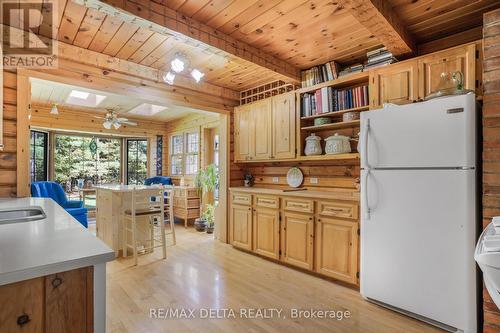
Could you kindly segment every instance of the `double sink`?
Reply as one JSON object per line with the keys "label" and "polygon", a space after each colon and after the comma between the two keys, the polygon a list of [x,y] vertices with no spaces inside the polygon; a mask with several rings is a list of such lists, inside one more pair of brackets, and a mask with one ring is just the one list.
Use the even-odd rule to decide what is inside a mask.
{"label": "double sink", "polygon": [[41,207],[37,206],[27,206],[29,207],[10,208],[4,209],[0,209],[0,225],[2,225],[14,223],[35,221],[45,219],[46,217],[45,213]]}

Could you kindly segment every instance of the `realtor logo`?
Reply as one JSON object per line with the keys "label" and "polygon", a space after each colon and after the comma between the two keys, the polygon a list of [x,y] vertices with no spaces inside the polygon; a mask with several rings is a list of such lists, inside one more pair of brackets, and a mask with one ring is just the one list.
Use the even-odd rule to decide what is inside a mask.
{"label": "realtor logo", "polygon": [[2,41],[2,61],[4,68],[34,67],[38,68],[43,67],[47,67],[52,68],[57,67],[57,42],[51,38],[56,35],[54,22],[55,22],[54,0],[49,0],[34,2],[19,0],[1,0],[0,10]]}

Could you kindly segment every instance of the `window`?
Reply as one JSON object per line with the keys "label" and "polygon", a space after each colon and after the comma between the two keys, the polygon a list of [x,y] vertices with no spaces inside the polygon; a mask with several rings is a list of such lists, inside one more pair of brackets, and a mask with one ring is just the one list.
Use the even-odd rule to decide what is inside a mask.
{"label": "window", "polygon": [[147,139],[127,139],[127,184],[143,184],[147,176]]}
{"label": "window", "polygon": [[183,135],[175,135],[171,137],[171,175],[183,175],[183,166],[182,168],[183,160],[183,154],[184,150],[183,145]]}
{"label": "window", "polygon": [[105,184],[120,183],[121,155],[121,139],[103,137],[83,136],[56,134],[55,139],[54,165],[55,175],[55,181],[73,188],[77,185],[79,179],[85,182],[90,181],[94,184]]}
{"label": "window", "polygon": [[196,132],[191,132],[189,133],[179,134],[171,136],[170,143],[170,163],[171,175],[192,175],[196,174],[198,170],[199,150],[199,134]]}
{"label": "window", "polygon": [[185,174],[192,175],[197,173],[198,169],[198,165],[199,137],[198,133],[186,133],[186,140],[187,144],[185,164],[186,165],[185,170]]}
{"label": "window", "polygon": [[36,131],[31,131],[30,146],[30,164],[31,182],[42,181],[46,181],[48,178],[48,133]]}

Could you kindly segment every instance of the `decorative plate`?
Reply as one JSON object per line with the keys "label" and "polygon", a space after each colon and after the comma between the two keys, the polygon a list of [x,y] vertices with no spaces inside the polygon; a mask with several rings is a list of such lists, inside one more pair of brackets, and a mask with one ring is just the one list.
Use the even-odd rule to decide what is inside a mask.
{"label": "decorative plate", "polygon": [[303,174],[301,170],[297,167],[291,167],[287,173],[287,182],[290,187],[296,188],[298,187],[302,184],[303,180]]}

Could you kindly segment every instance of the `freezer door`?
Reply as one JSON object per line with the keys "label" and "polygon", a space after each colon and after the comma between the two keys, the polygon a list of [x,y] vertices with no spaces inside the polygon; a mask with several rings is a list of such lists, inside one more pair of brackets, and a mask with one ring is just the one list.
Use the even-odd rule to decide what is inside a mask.
{"label": "freezer door", "polygon": [[[362,170],[362,194],[360,290],[364,298],[373,299],[468,332],[475,332],[476,325],[475,266],[473,255],[475,246],[475,170]],[[369,217],[366,211],[370,208]]]}
{"label": "freezer door", "polygon": [[402,106],[392,106],[382,109],[361,113],[361,133],[360,138],[361,164],[363,168],[433,167],[475,167],[476,127],[475,102],[475,95],[471,94],[442,98],[420,103],[416,103]]}

